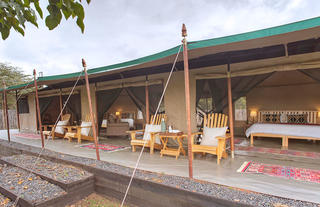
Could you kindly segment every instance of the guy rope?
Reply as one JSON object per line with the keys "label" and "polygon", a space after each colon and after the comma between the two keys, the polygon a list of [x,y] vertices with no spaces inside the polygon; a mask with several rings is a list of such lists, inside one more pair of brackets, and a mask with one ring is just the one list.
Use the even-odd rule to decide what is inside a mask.
{"label": "guy rope", "polygon": [[[129,184],[128,185],[124,196],[121,205],[121,207],[123,207],[124,204],[128,193],[132,183],[134,177],[140,161],[145,147],[146,142],[145,141],[142,147],[137,160],[136,163],[135,167],[130,178]],[[166,91],[168,84],[175,68],[176,63],[178,59],[179,54],[182,47],[182,44],[179,48],[179,49],[176,56],[170,72],[168,77],[160,99],[156,110],[155,113],[156,114],[158,113],[161,103],[164,97],[164,95]],[[153,116],[152,125],[154,124],[156,116]],[[145,133],[148,133],[148,131],[145,131]]]}

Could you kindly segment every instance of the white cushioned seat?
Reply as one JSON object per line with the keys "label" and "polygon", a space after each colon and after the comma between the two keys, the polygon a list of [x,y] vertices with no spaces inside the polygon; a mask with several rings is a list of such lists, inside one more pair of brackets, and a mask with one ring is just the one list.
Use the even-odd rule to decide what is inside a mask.
{"label": "white cushioned seat", "polygon": [[217,146],[218,144],[218,139],[215,137],[224,136],[226,135],[227,127],[216,128],[212,128],[204,127],[203,132],[203,136],[200,145],[213,146]]}
{"label": "white cushioned seat", "polygon": [[[150,132],[161,132],[161,125],[155,125],[147,124],[145,127],[145,131],[144,133],[143,140],[150,140],[151,138]],[[160,144],[161,144],[161,142],[159,138],[159,137],[156,136],[155,143]]]}
{"label": "white cushioned seat", "polygon": [[80,126],[85,128],[81,128],[81,135],[88,136],[91,129],[92,123],[90,122],[84,122],[84,121],[80,124],[82,125]]}
{"label": "white cushioned seat", "polygon": [[68,124],[68,120],[64,120],[66,121],[59,121],[57,124],[56,129],[55,127],[55,132],[60,134],[64,134],[65,132],[64,128],[61,126],[66,126]]}

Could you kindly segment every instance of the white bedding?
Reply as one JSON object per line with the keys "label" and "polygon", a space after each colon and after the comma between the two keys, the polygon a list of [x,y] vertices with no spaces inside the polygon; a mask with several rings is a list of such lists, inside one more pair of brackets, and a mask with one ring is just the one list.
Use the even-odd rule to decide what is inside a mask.
{"label": "white bedding", "polygon": [[248,137],[253,133],[265,133],[281,135],[294,136],[301,136],[305,137],[318,138],[320,139],[320,126],[314,125],[299,125],[279,124],[271,124],[255,123],[246,130],[246,136]]}
{"label": "white bedding", "polygon": [[125,118],[127,119],[123,118],[122,117],[121,122],[125,122],[129,123],[129,127],[132,128],[130,127],[134,127],[134,120],[131,118]]}

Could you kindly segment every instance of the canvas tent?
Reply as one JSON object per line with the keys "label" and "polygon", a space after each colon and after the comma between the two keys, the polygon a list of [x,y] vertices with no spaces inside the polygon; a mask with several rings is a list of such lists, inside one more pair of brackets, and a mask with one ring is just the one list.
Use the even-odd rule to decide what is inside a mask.
{"label": "canvas tent", "polygon": [[[224,79],[227,77],[227,66],[229,65],[231,70],[232,84],[235,99],[253,87],[270,74],[277,71],[303,70],[305,73],[316,74],[309,69],[319,69],[320,57],[319,49],[320,17],[315,18],[271,28],[229,36],[199,41],[188,42],[189,56],[191,99],[191,113],[195,114],[196,103],[199,95],[196,92],[197,84],[201,89],[201,80],[208,79],[209,86],[219,85],[219,92],[214,94],[216,100],[221,100],[221,108],[226,104],[225,97],[226,84]],[[180,46],[177,46],[165,51],[152,55],[126,62],[88,70],[90,83],[96,84],[98,89],[103,83],[123,83],[131,80],[140,81],[144,80],[147,75],[150,80],[159,79],[166,80],[168,71],[170,70],[175,56]],[[179,56],[174,75],[168,87],[167,93],[165,96],[165,109],[170,121],[178,128],[185,131],[185,109],[180,106],[184,106],[183,81],[181,84],[183,65],[182,56]],[[76,79],[84,74],[78,73],[72,73],[59,75],[39,77],[37,81],[39,84],[48,86],[48,90],[53,90],[66,87],[71,87]],[[9,87],[8,90],[19,90],[34,85],[31,83]],[[82,107],[82,117],[85,112],[85,102],[81,97]],[[195,121],[192,124],[194,131],[196,126]],[[195,115],[192,115],[192,121],[195,120]]]}

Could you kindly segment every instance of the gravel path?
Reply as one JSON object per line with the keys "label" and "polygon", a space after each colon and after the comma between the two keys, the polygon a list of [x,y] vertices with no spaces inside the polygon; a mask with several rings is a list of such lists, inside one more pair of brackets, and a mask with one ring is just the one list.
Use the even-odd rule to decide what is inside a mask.
{"label": "gravel path", "polygon": [[[231,200],[232,201],[251,205],[257,207],[320,207],[320,204],[284,198],[260,193],[252,192],[246,190],[238,189],[213,183],[191,179],[184,177],[167,175],[163,174],[140,170],[137,170],[135,176],[137,178],[159,183],[177,188],[208,195],[223,199]],[[56,158],[60,157],[65,160],[71,161],[87,165],[101,169],[114,172],[125,175],[131,176],[133,169],[115,164],[110,163],[102,161],[99,161],[87,158],[73,156],[71,155],[59,154],[54,152]]]}
{"label": "gravel path", "polygon": [[14,202],[12,201],[11,200],[0,193],[0,207],[12,207],[14,206]]}
{"label": "gravel path", "polygon": [[54,162],[49,161],[44,159],[33,156],[25,155],[13,155],[15,156],[6,157],[2,157],[1,159],[20,167],[30,170],[32,172],[36,172],[40,174],[51,178],[58,181],[65,183],[70,183],[90,177],[92,174],[88,172],[75,167],[70,165],[65,165]]}
{"label": "gravel path", "polygon": [[35,175],[24,170],[18,168],[5,165],[0,165],[0,186],[12,192],[16,195],[20,195],[20,197],[31,202],[31,203],[35,203],[42,202],[61,195],[66,194],[66,192],[59,187],[46,181]]}

